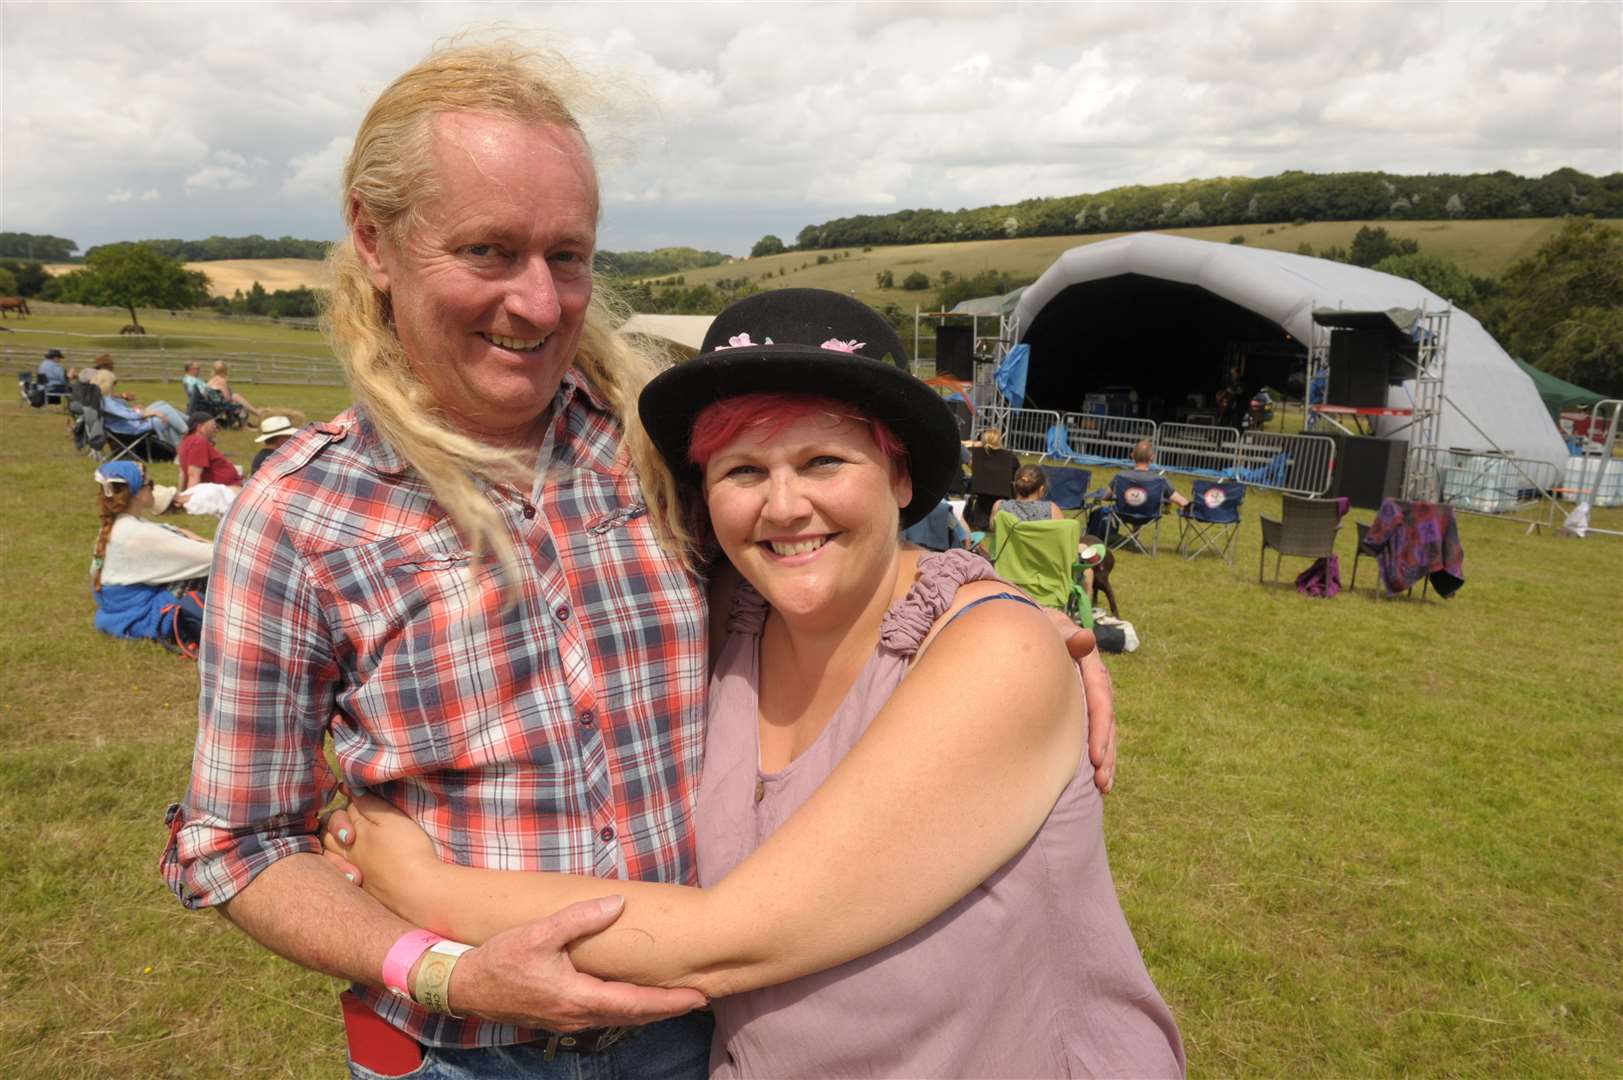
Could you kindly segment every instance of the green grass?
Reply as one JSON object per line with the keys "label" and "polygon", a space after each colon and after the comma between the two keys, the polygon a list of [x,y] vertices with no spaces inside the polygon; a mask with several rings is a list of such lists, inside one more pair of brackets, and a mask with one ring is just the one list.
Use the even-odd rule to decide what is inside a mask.
{"label": "green grass", "polygon": [[167,310],[139,310],[146,336],[118,334],[129,321],[128,311],[34,302],[34,316],[6,321],[6,333],[0,333],[0,359],[10,367],[32,366],[47,347],[58,346],[75,355],[83,351],[155,350],[208,357],[228,353],[254,353],[316,358],[333,357],[321,333],[259,319],[225,319],[206,312],[182,312],[172,316]]}
{"label": "green grass", "polygon": [[[1175,524],[1164,523],[1160,558],[1119,554],[1113,583],[1144,647],[1110,662],[1117,681],[1122,769],[1106,813],[1111,859],[1122,900],[1154,978],[1178,1016],[1195,1076],[1615,1076],[1623,1054],[1623,713],[1616,690],[1623,663],[1623,539],[1527,536],[1515,522],[1463,516],[1467,585],[1451,602],[1375,598],[1373,564],[1363,562],[1357,593],[1322,602],[1256,580],[1259,512],[1278,513],[1278,498],[1251,493],[1234,566],[1173,556]],[[0,711],[8,737],[0,756],[0,1077],[339,1077],[344,1073],[333,981],[292,967],[254,946],[213,914],[184,911],[158,882],[163,807],[184,792],[195,725],[196,669],[152,644],[105,639],[92,630],[86,567],[96,528],[88,460],[73,454],[60,413],[0,404],[0,543],[6,634],[0,638]],[[265,393],[321,418],[343,406],[342,389],[267,387]],[[221,446],[240,463],[250,458],[252,432],[223,432]],[[1344,578],[1351,574],[1351,524],[1340,541]],[[1623,529],[1623,510],[1606,510],[1596,524]],[[144,401],[164,387],[130,383]]]}
{"label": "green grass", "polygon": [[[916,304],[929,310],[943,269],[963,278],[988,270],[1001,270],[1016,276],[1038,277],[1064,250],[1125,235],[1115,233],[882,247],[865,250],[861,246],[825,251],[798,251],[683,272],[687,287],[744,276],[763,288],[813,287],[851,293],[868,304],[898,303],[909,310]],[[1383,226],[1392,236],[1418,239],[1423,253],[1446,257],[1471,274],[1498,276],[1517,260],[1531,254],[1560,227],[1560,219],[1517,219],[1509,220],[1331,222],[1300,224],[1279,223],[1163,230],[1169,233],[1226,244],[1234,235],[1244,235],[1249,246],[1294,252],[1306,241],[1319,253],[1334,245],[1348,247],[1360,226]],[[922,271],[931,278],[930,290],[878,289],[875,275],[890,269],[898,286],[910,271]],[[818,255],[830,257],[828,263],[817,265]],[[672,275],[659,275],[647,280],[659,280]]]}

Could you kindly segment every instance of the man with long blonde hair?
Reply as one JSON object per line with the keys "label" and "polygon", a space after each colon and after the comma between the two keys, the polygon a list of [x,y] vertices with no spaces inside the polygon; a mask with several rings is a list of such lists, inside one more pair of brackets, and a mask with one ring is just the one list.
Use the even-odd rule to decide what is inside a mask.
{"label": "man with long blonde hair", "polygon": [[342,181],[348,237],[334,248],[328,331],[357,401],[354,409],[296,435],[241,494],[219,534],[201,661],[200,729],[187,798],[172,808],[163,875],[188,907],[219,906],[236,925],[285,958],[356,983],[344,1006],[354,1076],[578,1076],[599,1054],[604,1075],[698,1077],[707,1073],[710,1023],[699,992],[600,982],[573,969],[566,946],[615,923],[620,897],[578,904],[470,949],[404,923],[319,856],[318,813],[337,785],[322,761],[326,737],[348,786],[382,795],[426,829],[442,858],[469,866],[694,884],[693,804],[703,750],[707,604],[684,511],[652,445],[634,416],[637,394],[658,365],[624,337],[592,276],[599,194],[592,159],[569,101],[592,88],[561,59],[504,44],[442,49],[385,88],[361,124]]}
{"label": "man with long blonde hair", "polygon": [[423,824],[452,859],[474,865],[689,883],[695,879],[690,808],[702,753],[705,640],[703,584],[658,539],[649,512],[677,520],[667,497],[641,491],[621,421],[654,364],[619,338],[591,280],[599,197],[590,153],[564,95],[579,80],[561,60],[505,45],[441,49],[386,88],[361,124],[343,179],[348,237],[334,248],[329,332],[357,400],[354,410],[298,434],[242,495],[221,532],[201,668],[200,727],[189,794],[172,812],[164,876],[188,906],[217,906],[250,935],[287,958],[357,984],[344,1009],[357,1076],[429,1063],[484,1076],[517,1059],[540,1075],[573,1070],[575,1054],[606,1054],[624,1074],[704,1075],[710,1027],[700,993],[604,983],[574,971],[565,946],[614,922],[617,903],[583,903],[467,954],[401,922],[318,855],[317,814],[336,786],[321,760],[327,734],[347,784],[383,794]]}

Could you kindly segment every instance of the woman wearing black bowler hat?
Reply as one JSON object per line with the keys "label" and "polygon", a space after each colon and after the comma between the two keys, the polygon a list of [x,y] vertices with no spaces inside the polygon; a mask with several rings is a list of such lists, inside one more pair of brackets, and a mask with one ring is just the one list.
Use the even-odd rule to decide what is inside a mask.
{"label": "woman wearing black bowler hat", "polygon": [[610,929],[571,948],[577,966],[599,975],[650,985],[696,986],[716,1001],[711,1076],[1179,1076],[1184,1061],[1175,1023],[1150,980],[1115,896],[1105,852],[1076,670],[1043,613],[968,552],[927,553],[901,544],[897,531],[937,505],[959,463],[958,433],[948,407],[902,368],[902,345],[884,319],[854,300],[821,290],[778,290],[737,302],[716,318],[698,358],[662,373],[643,392],[638,411],[669,469],[644,485],[693,500],[693,533],[669,538],[690,553],[719,549],[744,580],[730,609],[713,621],[720,640],[696,819],[701,889],[445,866],[410,819],[363,798],[345,855],[360,867],[367,887],[406,918],[476,943],[579,899],[623,893],[626,911]]}

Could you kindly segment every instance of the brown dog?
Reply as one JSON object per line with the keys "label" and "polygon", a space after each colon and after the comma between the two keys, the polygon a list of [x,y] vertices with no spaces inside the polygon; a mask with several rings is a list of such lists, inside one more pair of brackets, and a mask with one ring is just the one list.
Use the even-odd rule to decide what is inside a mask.
{"label": "brown dog", "polygon": [[[1114,565],[1114,555],[1107,546],[1102,561],[1091,568],[1093,576],[1090,604],[1096,605],[1099,592],[1104,590],[1112,617],[1120,618],[1114,593],[1109,578]],[[1104,545],[1104,541],[1095,535],[1084,535],[1081,539],[1081,546]]]}

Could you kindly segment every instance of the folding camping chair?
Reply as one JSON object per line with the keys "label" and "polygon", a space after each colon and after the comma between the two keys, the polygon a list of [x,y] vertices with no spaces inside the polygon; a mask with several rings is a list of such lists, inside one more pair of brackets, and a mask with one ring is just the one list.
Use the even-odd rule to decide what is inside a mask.
{"label": "folding camping chair", "polygon": [[1064,611],[1081,625],[1091,628],[1091,605],[1084,593],[1082,566],[1078,559],[1082,523],[1074,519],[1020,521],[1006,511],[995,515],[991,544],[993,566],[1000,577],[1021,589],[1042,605]]}
{"label": "folding camping chair", "polygon": [[213,415],[222,427],[230,429],[240,429],[246,424],[248,417],[246,408],[226,398],[222,392],[205,386],[200,386],[189,389],[187,414],[202,411]]}
{"label": "folding camping chair", "polygon": [[1186,542],[1192,547],[1185,558],[1192,559],[1204,551],[1209,551],[1233,565],[1232,546],[1240,524],[1240,513],[1246,492],[1246,486],[1237,482],[1220,482],[1197,480],[1193,482],[1192,500],[1181,510],[1178,552],[1183,555]]}
{"label": "folding camping chair", "polygon": [[103,444],[99,449],[99,455],[103,461],[126,459],[148,462],[173,460],[176,455],[175,449],[159,438],[149,425],[137,427],[134,422],[108,412],[105,408],[101,391],[93,384],[78,383],[75,387],[75,399],[80,405],[87,424],[93,415],[103,434]]}
{"label": "folding camping chair", "polygon": [[1081,511],[1092,475],[1090,470],[1071,467],[1043,466],[1048,496],[1062,511]]}
{"label": "folding camping chair", "polygon": [[1263,569],[1266,551],[1271,547],[1276,551],[1276,583],[1279,577],[1280,563],[1283,554],[1314,559],[1332,557],[1341,517],[1338,501],[1334,499],[1311,499],[1285,494],[1282,498],[1282,520],[1276,521],[1264,515],[1259,517],[1262,530],[1262,543],[1259,555],[1259,582],[1263,580]]}
{"label": "folding camping chair", "polygon": [[1006,448],[993,450],[985,447],[974,447],[971,456],[971,472],[969,484],[969,509],[965,516],[967,525],[974,531],[990,531],[991,508],[998,500],[1013,498],[1013,479],[1020,466],[1019,456]]}
{"label": "folding camping chair", "polygon": [[[1167,485],[1161,484],[1151,486],[1131,479],[1124,474],[1117,474],[1110,483],[1111,500],[1106,509],[1107,540],[1112,551],[1130,545],[1141,553],[1154,557],[1158,552],[1158,538],[1160,521],[1166,499]],[[1140,530],[1153,525],[1151,546],[1148,550],[1143,545]]]}
{"label": "folding camping chair", "polygon": [[100,406],[101,396],[100,389],[91,383],[76,382],[72,384],[67,407],[73,419],[71,431],[76,450],[83,452],[99,460],[106,446],[106,439]]}

